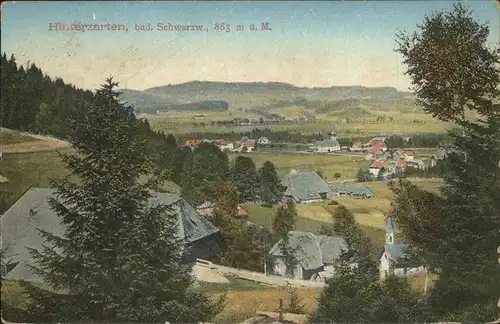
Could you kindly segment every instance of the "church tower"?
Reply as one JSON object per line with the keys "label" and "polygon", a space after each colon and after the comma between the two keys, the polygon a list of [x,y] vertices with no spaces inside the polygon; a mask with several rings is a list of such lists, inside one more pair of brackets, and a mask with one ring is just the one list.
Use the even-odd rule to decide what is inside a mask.
{"label": "church tower", "polygon": [[386,244],[394,244],[395,236],[395,231],[394,222],[392,216],[389,215],[387,218],[386,227]]}

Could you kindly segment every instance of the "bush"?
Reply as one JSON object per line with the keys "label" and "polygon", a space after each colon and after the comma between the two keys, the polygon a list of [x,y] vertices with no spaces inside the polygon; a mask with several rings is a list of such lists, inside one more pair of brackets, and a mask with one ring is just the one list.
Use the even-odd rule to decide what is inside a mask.
{"label": "bush", "polygon": [[328,204],[329,205],[339,205],[339,202],[335,200],[331,200]]}

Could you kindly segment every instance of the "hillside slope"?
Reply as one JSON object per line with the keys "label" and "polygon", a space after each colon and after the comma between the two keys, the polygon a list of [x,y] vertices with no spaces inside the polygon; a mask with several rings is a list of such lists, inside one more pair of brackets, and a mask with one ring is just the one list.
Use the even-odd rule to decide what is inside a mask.
{"label": "hillside slope", "polygon": [[[227,101],[229,109],[249,109],[256,110],[290,106],[299,104],[305,106],[320,102],[339,101],[350,99],[361,100],[374,100],[375,104],[392,105],[413,100],[411,93],[397,91],[395,88],[387,87],[370,88],[358,86],[328,87],[316,88],[298,87],[289,83],[271,82],[267,83],[261,82],[231,82],[192,81],[186,83],[154,87],[142,91],[127,89],[122,89],[121,98],[129,103],[134,105],[139,112],[154,112],[158,110],[195,110],[189,104],[210,101]],[[210,105],[198,104],[198,110],[210,109]]]}

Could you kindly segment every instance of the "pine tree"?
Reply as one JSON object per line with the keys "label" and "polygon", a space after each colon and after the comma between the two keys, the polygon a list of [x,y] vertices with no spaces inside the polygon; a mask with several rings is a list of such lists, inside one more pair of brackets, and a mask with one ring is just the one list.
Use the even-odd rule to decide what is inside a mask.
{"label": "pine tree", "polygon": [[218,181],[208,195],[216,201],[211,220],[214,225],[219,228],[223,236],[225,244],[225,249],[217,256],[213,260],[224,265],[254,271],[262,271],[264,262],[264,245],[257,233],[251,231],[247,225],[246,220],[237,219],[238,201],[238,195],[235,187],[231,182]]}
{"label": "pine tree", "polygon": [[455,142],[459,153],[450,155],[448,172],[444,177],[444,182],[441,191],[446,203],[445,213],[439,222],[443,228],[441,242],[437,249],[440,276],[432,293],[431,302],[438,314],[443,315],[446,319],[468,321],[487,321],[498,317],[498,311],[495,304],[500,290],[500,275],[496,258],[496,248],[500,239],[498,228],[500,228],[500,169],[497,164],[500,159],[500,115],[493,115],[486,119],[484,124],[472,124],[464,125],[464,135],[458,135]]}
{"label": "pine tree", "polygon": [[279,206],[276,212],[273,223],[273,232],[281,236],[285,236],[288,232],[294,230],[297,218],[297,213],[295,205],[292,203],[284,204]]}
{"label": "pine tree", "polygon": [[327,280],[327,285],[323,290],[318,300],[318,306],[315,312],[310,316],[309,321],[313,323],[397,323],[423,322],[427,320],[428,314],[426,305],[412,289],[405,279],[390,277],[382,283],[378,280],[376,272],[368,272],[360,267],[352,267],[348,261],[340,260],[335,266],[335,274]]}
{"label": "pine tree", "polygon": [[[40,233],[47,243],[42,250],[29,249],[36,263],[32,270],[39,275],[54,289],[63,293],[51,294],[27,283],[23,284],[32,302],[29,309],[35,321],[70,321],[145,322],[194,322],[212,318],[219,309],[217,305],[210,302],[207,296],[191,288],[193,282],[190,266],[182,263],[184,245],[178,234],[179,218],[163,205],[150,205],[147,200],[162,181],[162,175],[156,172],[145,145],[147,138],[131,107],[126,107],[118,102],[117,84],[110,77],[97,93],[84,123],[76,123],[70,140],[77,153],[63,155],[63,161],[79,182],[70,182],[69,178],[62,179],[54,183],[56,195],[49,202],[51,207],[59,216],[68,229],[61,238],[45,230]],[[148,176],[146,184],[139,181],[140,176]]]}
{"label": "pine tree", "polygon": [[283,187],[277,173],[275,168],[272,162],[266,161],[259,170],[259,178],[261,182],[261,189],[260,196],[263,201],[267,204],[273,204],[281,200],[283,193]]}
{"label": "pine tree", "polygon": [[260,185],[256,168],[255,164],[251,158],[243,156],[238,156],[235,161],[234,166],[232,170],[232,178],[238,190],[239,194],[239,199],[241,203],[250,202],[255,202],[258,197]]}
{"label": "pine tree", "polygon": [[207,200],[207,191],[211,187],[220,179],[227,180],[230,176],[228,157],[226,153],[220,151],[218,147],[210,143],[202,143],[191,154],[187,156],[184,162],[182,174],[182,194],[191,204],[198,206]]}

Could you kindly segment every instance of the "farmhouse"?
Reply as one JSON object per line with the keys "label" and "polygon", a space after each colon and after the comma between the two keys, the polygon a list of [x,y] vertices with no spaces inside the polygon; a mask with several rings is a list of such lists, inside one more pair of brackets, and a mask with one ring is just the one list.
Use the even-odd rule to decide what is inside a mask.
{"label": "farmhouse", "polygon": [[371,198],[374,196],[374,192],[369,188],[365,187],[360,187],[349,185],[342,185],[344,186],[340,186],[332,187],[333,195],[336,196],[349,196],[355,198]]}
{"label": "farmhouse", "polygon": [[404,154],[405,159],[409,161],[413,161],[416,155],[415,151],[411,150],[404,150],[403,154]]}
{"label": "farmhouse", "polygon": [[399,243],[395,243],[395,235],[396,233],[393,218],[389,216],[386,221],[386,243],[380,257],[380,262],[379,269],[380,279],[383,280],[389,276],[389,275],[402,276],[421,273],[425,272],[425,268],[422,266],[407,264],[407,250],[409,246],[408,244]]}
{"label": "farmhouse", "polygon": [[326,139],[321,141],[317,141],[315,142],[313,150],[318,153],[323,153],[336,152],[341,150],[341,148],[340,144],[337,139],[333,136],[329,139]]}
{"label": "farmhouse", "polygon": [[436,166],[437,162],[440,161],[444,160],[447,154],[445,150],[441,149],[437,149],[436,151],[431,158],[430,166],[432,167]]}
{"label": "farmhouse", "polygon": [[362,151],[363,149],[361,142],[353,142],[350,147],[349,150],[352,151]]}
{"label": "farmhouse", "polygon": [[262,145],[266,145],[270,143],[269,139],[266,137],[260,137],[258,140],[258,144]]}
{"label": "farmhouse", "polygon": [[291,199],[296,203],[305,203],[323,200],[324,199],[330,198],[332,193],[326,181],[319,176],[315,171],[306,171],[298,172],[293,170],[285,176],[282,183],[286,189],[284,196]]}
{"label": "farmhouse", "polygon": [[387,136],[374,136],[370,141],[368,145],[371,146],[379,145],[383,142],[385,146],[385,140],[389,137]]}
{"label": "farmhouse", "polygon": [[[309,232],[291,231],[288,233],[289,239],[289,250],[298,262],[293,272],[292,279],[309,280],[315,278],[320,272],[333,273],[333,262],[340,257],[342,250],[347,248],[344,240],[340,237],[336,237],[320,235],[315,235]],[[273,273],[282,276],[287,276],[287,269],[282,251],[282,242],[281,240],[273,246],[269,253],[274,258]]]}
{"label": "farmhouse", "polygon": [[247,139],[249,140],[244,141],[243,146],[247,148],[247,152],[252,152],[256,147],[256,140],[252,139]]}
{"label": "farmhouse", "polygon": [[371,175],[377,177],[379,174],[381,170],[383,170],[387,169],[387,166],[385,161],[379,161],[377,160],[372,163],[369,168],[369,171]]}
{"label": "farmhouse", "polygon": [[[205,202],[197,208],[199,214],[205,216],[211,216],[213,212],[214,204],[214,203],[209,202]],[[237,213],[233,216],[238,217],[244,217],[248,216],[248,212],[242,207],[238,205],[237,209]]]}
{"label": "farmhouse", "polygon": [[[30,247],[40,250],[44,243],[42,237],[38,234],[38,229],[45,230],[59,236],[64,234],[65,228],[57,214],[51,210],[48,201],[49,197],[54,197],[54,189],[40,188],[30,188],[23,196],[2,215],[2,223],[1,232],[2,246],[7,249],[6,258],[13,261],[7,266],[10,271],[6,274],[6,279],[17,280],[24,280],[41,283],[43,279],[31,271],[28,265],[33,265],[33,261],[26,247]],[[211,223],[199,214],[195,209],[179,196],[165,193],[154,193],[148,203],[149,207],[161,204],[170,206],[179,220],[178,237],[184,240],[184,260],[188,263],[195,262],[196,258],[205,259],[218,252],[221,246],[222,238],[218,229]]]}
{"label": "farmhouse", "polygon": [[184,146],[193,149],[197,147],[199,145],[205,142],[204,140],[187,140],[184,142]]}
{"label": "farmhouse", "polygon": [[216,142],[217,145],[221,151],[231,151],[235,148],[234,147],[233,143],[226,140],[220,140]]}

